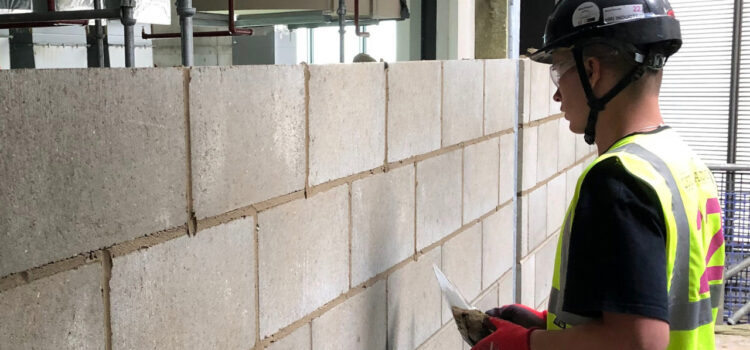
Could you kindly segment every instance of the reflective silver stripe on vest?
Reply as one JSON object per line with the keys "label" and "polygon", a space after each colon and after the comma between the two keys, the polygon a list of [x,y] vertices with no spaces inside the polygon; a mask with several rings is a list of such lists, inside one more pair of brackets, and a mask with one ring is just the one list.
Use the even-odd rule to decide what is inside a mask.
{"label": "reflective silver stripe on vest", "polygon": [[637,156],[649,162],[664,179],[672,195],[672,208],[677,228],[677,248],[672,275],[671,286],[669,293],[669,315],[670,329],[674,331],[687,330],[692,330],[706,324],[713,323],[711,308],[712,304],[711,299],[705,299],[695,302],[690,302],[688,294],[689,288],[690,264],[690,229],[686,212],[679,189],[673,175],[664,161],[656,155],[637,144],[631,143],[611,151],[616,152],[623,151]]}
{"label": "reflective silver stripe on vest", "polygon": [[[721,292],[722,294],[724,288],[724,284],[718,284],[714,285],[710,285],[710,292],[711,304],[712,308],[717,308],[720,306],[721,300]],[[724,316],[720,315],[716,317],[722,317]]]}
{"label": "reflective silver stripe on vest", "polygon": [[575,212],[575,208],[571,208],[567,214],[564,223],[562,238],[559,281],[560,287],[560,291],[552,287],[549,300],[548,309],[552,311],[560,321],[573,326],[585,324],[593,319],[563,311],[563,304],[567,273],[569,246],[572,227],[572,219],[571,215]]}

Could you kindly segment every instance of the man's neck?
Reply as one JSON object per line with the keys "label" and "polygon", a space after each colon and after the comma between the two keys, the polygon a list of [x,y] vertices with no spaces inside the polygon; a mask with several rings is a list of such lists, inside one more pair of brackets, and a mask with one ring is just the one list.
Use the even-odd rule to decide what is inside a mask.
{"label": "man's neck", "polygon": [[655,95],[628,100],[627,96],[622,95],[612,100],[607,106],[606,110],[599,113],[596,129],[596,143],[598,151],[600,155],[607,151],[614,143],[626,136],[634,133],[650,131],[659,127],[663,122],[659,107],[658,96]]}

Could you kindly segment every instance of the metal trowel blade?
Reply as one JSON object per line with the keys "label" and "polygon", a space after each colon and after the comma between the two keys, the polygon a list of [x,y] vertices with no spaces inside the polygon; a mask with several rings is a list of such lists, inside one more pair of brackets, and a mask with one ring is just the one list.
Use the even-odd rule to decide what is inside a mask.
{"label": "metal trowel blade", "polygon": [[444,296],[451,307],[456,307],[467,310],[477,310],[477,308],[471,306],[467,300],[463,296],[460,292],[450,281],[440,269],[433,263],[433,267],[436,277]]}

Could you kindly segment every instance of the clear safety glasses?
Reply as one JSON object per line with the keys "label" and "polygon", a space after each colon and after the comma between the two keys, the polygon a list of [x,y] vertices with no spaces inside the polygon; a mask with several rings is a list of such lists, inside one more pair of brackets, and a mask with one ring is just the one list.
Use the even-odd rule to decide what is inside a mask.
{"label": "clear safety glasses", "polygon": [[551,79],[555,86],[559,88],[559,82],[563,75],[576,66],[575,60],[571,59],[566,59],[566,60],[559,62],[550,65],[550,75]]}

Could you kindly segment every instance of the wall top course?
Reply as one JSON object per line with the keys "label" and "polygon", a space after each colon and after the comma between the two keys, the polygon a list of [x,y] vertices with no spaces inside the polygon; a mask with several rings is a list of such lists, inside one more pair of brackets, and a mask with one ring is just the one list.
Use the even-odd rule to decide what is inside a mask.
{"label": "wall top course", "polygon": [[388,108],[387,123],[388,161],[392,162],[439,149],[441,145],[441,100],[442,64],[438,62],[396,62],[388,65]]}
{"label": "wall top course", "polygon": [[484,63],[480,61],[467,60],[463,61],[443,61],[442,106],[442,143],[444,147],[483,136],[484,121],[483,108],[483,97],[484,90],[482,77],[484,69]]}
{"label": "wall top course", "polygon": [[330,65],[310,66],[308,119],[309,139],[309,169],[308,183],[313,186],[375,168],[385,163],[385,103],[386,77],[383,63],[354,65]]}
{"label": "wall top course", "polygon": [[[0,149],[5,157],[0,164],[0,197],[3,204],[0,211],[0,277],[184,224],[188,220],[186,196],[186,163],[184,75],[180,69],[17,70],[0,72],[0,98],[4,116],[0,120]],[[149,81],[149,88],[143,88],[143,81]]]}
{"label": "wall top course", "polygon": [[216,215],[304,188],[306,172],[306,108],[305,73],[304,66],[245,66],[197,68],[191,71],[190,92],[192,167],[194,209],[199,219]]}

